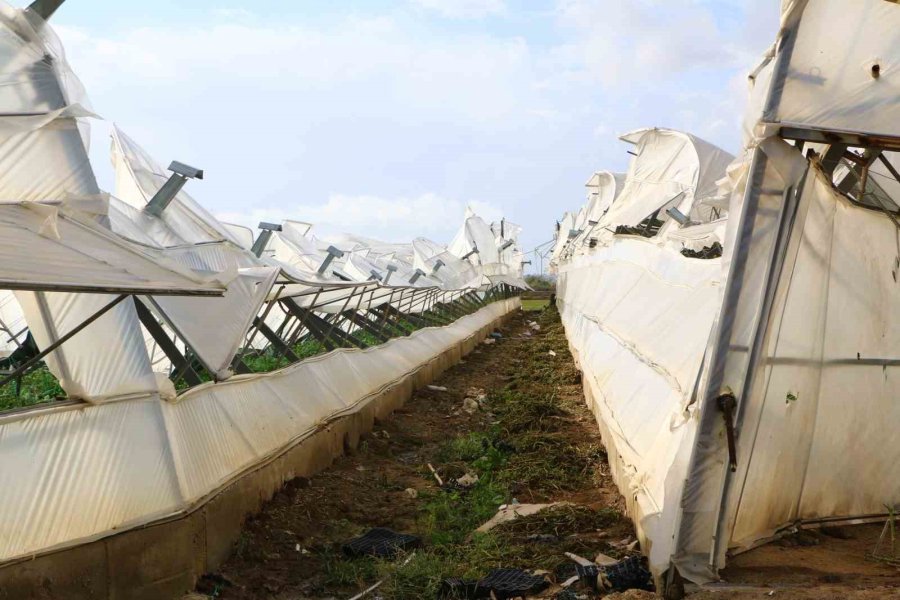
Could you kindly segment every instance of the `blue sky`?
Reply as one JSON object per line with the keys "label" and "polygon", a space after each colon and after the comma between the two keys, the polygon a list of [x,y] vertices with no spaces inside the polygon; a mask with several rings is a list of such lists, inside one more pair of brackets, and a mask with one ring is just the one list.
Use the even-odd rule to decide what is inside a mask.
{"label": "blue sky", "polygon": [[779,0],[536,0],[258,1],[242,4],[222,0],[160,1],[124,4],[98,0],[70,0],[52,20],[102,122],[95,124],[92,152],[102,184],[112,187],[107,155],[109,122],[117,123],[162,162],[177,159],[206,169],[206,181],[190,183],[193,195],[218,216],[246,223],[291,218],[316,222],[324,233],[345,231],[402,242],[420,234],[447,243],[469,203],[491,220],[502,214],[525,227],[522,245],[529,248],[550,238],[555,219],[584,201],[583,183],[597,169],[625,170],[628,156],[617,135],[642,126],[664,126],[687,130],[736,153],[747,71],[776,36]]}

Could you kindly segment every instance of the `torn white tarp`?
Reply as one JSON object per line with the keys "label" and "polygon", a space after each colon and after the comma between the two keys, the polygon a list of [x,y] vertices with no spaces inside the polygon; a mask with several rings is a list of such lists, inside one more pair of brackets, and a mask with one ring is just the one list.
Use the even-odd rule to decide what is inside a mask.
{"label": "torn white tarp", "polygon": [[432,278],[440,282],[442,288],[448,290],[457,289],[476,288],[480,286],[482,277],[479,271],[469,262],[460,259],[448,251],[445,247],[424,238],[417,238],[412,242],[414,253],[414,266],[427,274]]}
{"label": "torn white tarp", "polygon": [[279,270],[272,267],[242,268],[235,279],[229,284],[227,292],[223,298],[195,298],[155,297],[150,300],[162,318],[196,354],[205,367],[220,381],[231,376],[230,365],[240,346],[268,295]]}
{"label": "torn white tarp", "polygon": [[[116,195],[139,210],[143,209],[169,178],[171,174],[164,170],[141,148],[130,138],[116,128],[113,133],[111,155],[116,174]],[[220,222],[182,190],[168,206],[160,218],[177,237],[186,242],[193,243],[226,240],[240,247],[246,236],[233,234],[231,229]]]}
{"label": "torn white tarp", "polygon": [[[96,403],[125,396],[158,392],[159,388],[144,345],[132,298],[127,298],[91,324],[89,331],[84,330],[46,357],[46,363],[70,399],[86,400]],[[46,348],[73,330],[114,300],[115,296],[100,294],[85,294],[26,292],[16,292],[16,296],[39,348]]]}
{"label": "torn white tarp", "polygon": [[90,115],[81,84],[68,67],[62,48],[54,34],[34,12],[17,10],[4,3],[0,3],[0,125],[0,164],[5,165],[0,172],[0,201],[61,201],[68,194],[87,195],[99,192],[86,152],[87,124],[75,118]]}
{"label": "torn white tarp", "polygon": [[772,67],[773,85],[760,119],[763,129],[755,133],[757,137],[778,133],[779,127],[795,127],[808,130],[872,134],[883,137],[900,135],[900,97],[896,92],[900,79],[900,7],[894,2],[882,0],[803,0],[785,3],[782,32],[777,43],[778,52]]}
{"label": "torn white tarp", "polygon": [[62,290],[87,292],[222,295],[225,282],[203,276],[184,267],[166,251],[130,243],[92,221],[84,220],[60,207],[32,203],[0,204],[0,265],[0,288],[26,290]]}
{"label": "torn white tarp", "polygon": [[655,128],[638,130],[621,137],[623,141],[634,144],[637,156],[631,161],[625,185],[619,198],[601,221],[602,226],[612,229],[621,226],[635,227],[655,214],[657,220],[665,222],[669,220],[665,212],[669,208],[675,208],[696,222],[707,222],[715,218],[711,211],[703,208],[702,201],[717,197],[719,180],[734,157],[726,152],[692,135],[672,130]]}
{"label": "torn white tarp", "polygon": [[591,222],[597,223],[609,210],[622,191],[626,181],[627,175],[623,173],[614,173],[607,171],[597,171],[588,181],[585,186],[588,190],[588,200],[586,217],[589,227]]}
{"label": "torn white tarp", "polygon": [[482,266],[499,263],[500,259],[494,235],[489,225],[480,217],[475,214],[471,209],[467,208],[464,223],[460,230],[448,246],[450,252],[460,258],[467,257],[473,264]]}

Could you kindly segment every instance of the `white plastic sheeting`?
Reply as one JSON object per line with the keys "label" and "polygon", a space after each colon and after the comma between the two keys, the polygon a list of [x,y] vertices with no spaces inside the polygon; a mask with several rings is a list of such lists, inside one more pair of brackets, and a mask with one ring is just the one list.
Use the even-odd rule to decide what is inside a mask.
{"label": "white plastic sheeting", "polygon": [[0,204],[0,263],[3,267],[0,277],[0,288],[11,289],[128,292],[141,292],[165,294],[180,293],[207,295],[222,295],[225,283],[183,266],[173,252],[130,243],[95,223],[61,207],[32,203]]}
{"label": "white plastic sheeting", "polygon": [[[94,406],[62,407],[20,415],[0,416],[0,446],[9,468],[0,469],[0,562],[26,556],[120,532],[190,508],[192,504],[231,481],[233,477],[303,438],[329,419],[356,411],[367,398],[421,367],[519,305],[516,299],[495,303],[446,327],[424,329],[369,350],[338,350],[270,374],[237,376],[224,383],[202,385],[182,395],[176,403],[161,402],[154,394],[129,401]],[[77,476],[46,477],[57,473]]]}
{"label": "white plastic sheeting", "polygon": [[[146,353],[132,299],[128,298],[95,321],[89,333],[83,331],[46,357],[47,365],[69,397],[98,403],[126,396],[158,392],[159,388]],[[17,292],[16,296],[39,348],[46,348],[67,334],[116,298],[101,294],[84,294],[25,292]]]}
{"label": "white plastic sheeting", "polygon": [[560,265],[557,292],[561,315],[577,362],[582,370],[585,387],[602,432],[617,485],[629,501],[629,508],[655,571],[665,570],[672,552],[671,542],[679,496],[694,433],[689,408],[711,326],[718,311],[721,261],[686,259],[676,250],[647,240],[627,237]]}
{"label": "white plastic sheeting", "polygon": [[[658,235],[660,240],[667,240],[671,234],[692,249],[703,249],[701,237],[712,244],[719,240],[714,234],[722,227],[712,226],[710,235],[699,236],[695,226],[722,220],[728,208],[715,208],[721,196],[718,183],[735,157],[691,134],[668,129],[650,128],[634,131],[619,138],[637,148],[625,177],[606,172],[598,172],[588,182],[590,192],[587,203],[578,213],[566,213],[559,224],[556,241],[551,256],[551,268],[556,270],[561,261],[589,251],[590,238],[602,245],[612,243],[618,226],[636,227],[652,216],[664,223]],[[665,213],[670,208],[676,208],[691,221],[690,225],[679,225]]]}
{"label": "white plastic sheeting", "polygon": [[[247,249],[253,233],[220,223],[182,191],[158,218],[142,210],[169,175],[131,140],[116,130],[112,144],[118,197],[105,196],[96,186],[84,143],[80,88],[70,75],[48,27],[29,13],[0,5],[0,109],[0,160],[10,165],[0,177],[1,288],[16,289],[16,298],[39,347],[46,348],[73,333],[75,337],[46,355],[46,363],[71,399],[88,401],[44,406],[0,415],[0,450],[11,468],[0,470],[0,561],[12,560],[95,539],[187,510],[216,490],[338,416],[354,412],[370,398],[413,373],[518,306],[518,300],[500,300],[445,327],[426,328],[366,350],[337,350],[264,375],[245,375],[198,386],[176,398],[171,380],[154,373],[155,350],[147,347],[134,302],[146,302],[177,339],[176,346],[188,345],[217,380],[231,376],[228,367],[266,299],[272,300],[273,281],[283,275],[277,291],[310,292],[296,302],[325,313],[351,308],[390,305],[414,313],[472,290],[411,289],[405,280],[398,286],[336,284],[334,276],[321,277],[299,267],[308,246],[323,254],[305,224],[290,222],[282,230],[287,263],[257,259]],[[415,251],[411,244],[391,245],[355,237],[344,265],[382,268],[396,264],[404,279],[414,267]],[[470,230],[489,260],[476,273],[492,269],[505,278],[514,273],[515,252],[501,255],[491,228],[473,216]],[[104,309],[109,309],[81,331],[75,330]],[[201,298],[170,298],[170,294],[209,296]],[[139,295],[122,299],[116,293]]]}
{"label": "white plastic sheeting", "polygon": [[414,266],[430,276],[434,280],[439,281],[442,288],[446,290],[477,288],[481,285],[482,276],[470,262],[461,260],[444,247],[424,238],[418,238],[412,242],[414,253]]}
{"label": "white plastic sheeting", "polygon": [[[522,262],[516,262],[515,252],[510,252],[508,258],[500,249],[505,241],[515,241],[514,237],[507,237],[500,239],[491,226],[467,207],[464,224],[448,246],[449,252],[462,259],[463,257],[480,270],[489,283],[494,285],[505,284],[515,287],[528,288],[522,279]],[[513,234],[518,235],[513,228]]]}
{"label": "white plastic sheeting", "polygon": [[718,196],[717,183],[734,157],[726,152],[692,135],[672,130],[655,128],[639,130],[625,135],[620,139],[634,145],[637,156],[631,161],[625,185],[618,200],[601,221],[604,226],[614,229],[618,226],[636,226],[659,210],[658,219],[665,222],[668,218],[663,209],[673,207],[698,222],[712,221],[711,211],[704,208],[703,202]]}
{"label": "white plastic sheeting", "polygon": [[598,171],[586,182],[586,187],[589,191],[585,219],[586,223],[591,222],[599,222],[604,215],[608,212],[624,188],[626,182],[627,174],[614,173],[607,171]]}
{"label": "white plastic sheeting", "polygon": [[224,298],[207,299],[203,298],[160,297],[152,298],[152,304],[162,318],[195,353],[204,366],[221,381],[231,376],[230,366],[255,318],[260,312],[280,270],[270,267],[240,269],[238,278],[233,279]]}
{"label": "white plastic sheeting", "polygon": [[[113,131],[111,155],[116,174],[116,195],[139,210],[143,209],[172,174],[162,169],[145,151],[119,129]],[[170,242],[163,242],[157,237],[158,243],[167,246],[183,243],[199,243],[226,240],[242,248],[247,236],[232,234],[233,228],[224,225],[211,215],[183,189],[168,206],[159,219],[167,226],[159,235],[165,234],[173,237]]]}
{"label": "white plastic sheeting", "polygon": [[772,89],[761,121],[769,127],[759,135],[778,133],[773,127],[786,126],[877,135],[883,137],[900,135],[900,100],[896,92],[900,79],[900,10],[895,3],[883,0],[799,0],[785,3],[783,33],[778,42],[778,64],[775,68],[783,76]]}
{"label": "white plastic sheeting", "polygon": [[[882,212],[858,205],[835,188],[835,177],[776,134],[797,135],[786,127],[805,129],[810,139],[854,140],[846,134],[865,134],[889,144],[897,144],[897,98],[888,89],[894,78],[899,5],[881,0],[861,0],[852,4],[828,0],[788,2],[780,41],[753,73],[745,152],[728,168],[720,193],[707,186],[705,207],[722,206],[721,193],[729,194],[728,218],[683,228],[666,227],[652,240],[609,236],[595,249],[567,254],[565,241],[558,240],[560,306],[574,352],[584,371],[586,389],[609,449],[614,475],[637,522],[642,545],[657,576],[674,565],[683,577],[698,583],[715,581],[729,554],[743,551],[799,525],[877,517],[900,502],[900,468],[893,449],[898,411],[900,330],[896,326],[900,240],[897,224]],[[659,186],[660,194],[629,194],[627,185],[605,220],[633,225],[677,189]],[[720,398],[734,395],[736,452],[730,455]],[[699,260],[681,256],[680,248],[708,247],[713,239],[725,245],[722,259]],[[895,203],[898,186],[877,166],[871,174]],[[696,204],[681,203],[681,211],[696,219]]]}

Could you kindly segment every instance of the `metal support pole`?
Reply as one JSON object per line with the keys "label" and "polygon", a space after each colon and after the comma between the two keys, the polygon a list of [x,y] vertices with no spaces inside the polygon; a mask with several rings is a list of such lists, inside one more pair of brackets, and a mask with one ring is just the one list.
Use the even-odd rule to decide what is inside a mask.
{"label": "metal support pole", "polygon": [[187,383],[191,386],[199,385],[203,381],[193,368],[188,360],[179,350],[174,342],[169,338],[164,329],[150,310],[137,298],[134,302],[138,318],[166,355],[175,369],[175,373],[181,373]]}
{"label": "metal support pole", "polygon": [[254,318],[254,324],[259,332],[265,337],[278,352],[280,356],[286,357],[291,363],[298,362],[300,359],[292,350],[290,346],[283,340],[263,321],[263,319],[258,316]]}

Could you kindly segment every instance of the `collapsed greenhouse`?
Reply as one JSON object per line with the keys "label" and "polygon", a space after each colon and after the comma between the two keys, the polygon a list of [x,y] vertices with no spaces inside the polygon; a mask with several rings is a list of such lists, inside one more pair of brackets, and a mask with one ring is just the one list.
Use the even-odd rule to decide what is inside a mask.
{"label": "collapsed greenhouse", "polygon": [[[176,161],[165,171],[124,132],[113,132],[114,194],[100,190],[86,148],[90,108],[47,21],[61,2],[37,1],[26,11],[0,5],[2,161],[0,223],[6,243],[0,275],[4,367],[1,386],[18,388],[34,369],[49,370],[66,399],[0,412],[0,596],[24,597],[52,581],[56,591],[74,589],[89,597],[164,597],[190,588],[197,577],[223,560],[240,531],[240,523],[287,480],[319,470],[419,388],[457,361],[519,306],[518,293],[524,287],[518,227],[505,221],[492,226],[470,212],[449,248],[423,238],[407,244],[388,244],[350,235],[330,243],[314,236],[311,224],[295,221],[260,225],[260,232],[220,222],[184,191],[204,172]],[[131,552],[150,543],[152,553]]]}
{"label": "collapsed greenhouse", "polygon": [[727,155],[690,135],[656,128],[621,138],[637,147],[623,187],[608,177],[597,183],[613,205],[598,216],[593,196],[578,215],[566,215],[559,225],[553,261],[559,277],[558,303],[573,352],[584,375],[584,390],[603,434],[618,487],[626,499],[652,570],[662,584],[715,582],[729,558],[799,528],[884,519],[900,503],[896,434],[900,334],[892,317],[900,307],[898,292],[900,177],[898,167],[900,98],[896,94],[900,5],[882,0],[785,0],[779,38],[752,75],[743,153],[729,165]]}
{"label": "collapsed greenhouse", "polygon": [[[30,373],[47,373],[65,398],[0,412],[0,596],[22,597],[43,586],[88,586],[75,595],[161,597],[187,587],[226,558],[245,518],[287,480],[316,472],[450,365],[520,306],[524,263],[516,224],[486,222],[469,210],[457,236],[446,246],[424,238],[398,245],[351,235],[325,241],[304,221],[261,223],[258,231],[220,221],[186,193],[205,177],[203,171],[174,161],[166,170],[123,131],[112,131],[113,192],[101,191],[86,149],[91,108],[47,21],[61,2],[39,0],[24,11],[0,4],[0,53],[3,57],[0,227],[6,241],[0,277],[0,388],[19,390]],[[779,38],[752,74],[743,149],[737,158],[692,134],[661,128],[640,129],[620,137],[635,154],[626,174],[597,170],[587,182],[587,203],[558,222],[552,263],[558,275],[558,308],[618,485],[660,588],[715,581],[730,558],[799,528],[882,520],[900,504],[894,438],[900,333],[892,323],[900,268],[900,100],[896,94],[900,5],[887,1],[785,0]]]}

